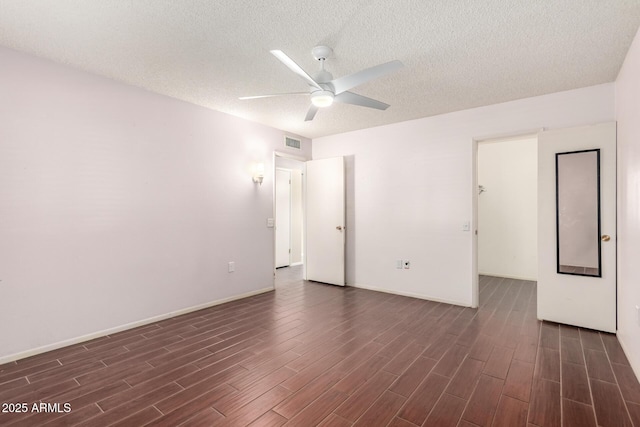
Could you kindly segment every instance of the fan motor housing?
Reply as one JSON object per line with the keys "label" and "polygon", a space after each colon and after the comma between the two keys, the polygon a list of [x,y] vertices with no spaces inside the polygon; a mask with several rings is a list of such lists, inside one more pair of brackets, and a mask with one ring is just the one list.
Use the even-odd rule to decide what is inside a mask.
{"label": "fan motor housing", "polygon": [[328,83],[332,81],[333,77],[331,73],[323,69],[322,69],[314,76],[314,80],[318,83]]}

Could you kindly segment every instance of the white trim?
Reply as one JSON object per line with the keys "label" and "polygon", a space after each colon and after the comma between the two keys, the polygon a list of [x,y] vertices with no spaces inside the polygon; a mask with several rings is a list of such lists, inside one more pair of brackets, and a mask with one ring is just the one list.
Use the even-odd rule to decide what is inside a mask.
{"label": "white trim", "polygon": [[[292,256],[291,252],[292,246],[292,223],[291,219],[292,213],[292,169],[283,167],[276,166],[274,161],[274,198],[273,202],[274,218],[274,269],[291,266],[291,260]],[[278,171],[280,171],[288,173],[289,191],[289,202],[288,200],[289,219],[288,226],[289,224],[288,263],[287,265],[277,266],[277,251],[278,247],[277,243],[278,239],[277,214],[277,200],[276,202],[277,194],[277,179],[276,175]]]}
{"label": "white trim", "polygon": [[621,338],[616,331],[616,336],[623,350],[623,351],[627,357],[627,359],[636,377],[636,379],[640,379],[640,366],[635,366],[634,363],[634,359],[628,356],[628,355],[632,353],[628,351],[627,347],[624,342]]}
{"label": "white trim", "polygon": [[507,275],[503,274],[493,273],[479,272],[478,275],[489,276],[494,277],[511,279],[527,281],[532,281],[537,282],[537,278],[530,278],[518,276]]}
{"label": "white trim", "polygon": [[397,295],[438,302],[461,306],[466,307],[470,307],[469,303],[457,301],[439,298],[426,295],[418,294],[407,292],[398,291],[366,285],[360,284],[347,284],[347,286],[380,292]]}
{"label": "white trim", "polygon": [[473,140],[479,143],[496,142],[504,142],[510,140],[514,140],[525,139],[529,137],[537,137],[538,134],[546,130],[547,129],[543,127],[539,128],[522,131],[514,132],[501,133],[492,135],[487,135],[473,138]]}
{"label": "white trim", "polygon": [[274,162],[274,166],[275,164],[275,157],[281,157],[299,161],[304,163],[305,162],[309,160],[305,157],[300,155],[289,153],[284,152],[276,150],[274,150],[273,152]]}
{"label": "white trim", "polygon": [[200,310],[225,303],[249,297],[275,290],[272,286],[254,291],[186,308],[160,315],[111,328],[47,345],[1,357],[0,358],[0,365],[6,363],[36,355],[68,346],[88,341],[93,339],[157,322],[163,320]]}
{"label": "white trim", "polygon": [[[496,134],[491,135],[477,136],[472,138],[472,159],[471,163],[472,173],[472,179],[471,198],[472,210],[471,214],[472,218],[471,224],[472,240],[471,254],[472,276],[471,297],[473,309],[479,307],[479,275],[484,273],[479,273],[478,256],[479,258],[478,239],[478,168],[478,145],[491,142],[499,142],[522,139],[529,137],[538,137],[539,133],[545,131],[545,127],[540,128]],[[520,280],[533,280],[531,279],[524,279],[516,278]]]}
{"label": "white trim", "polygon": [[479,264],[478,260],[479,256],[478,245],[478,145],[479,143],[477,139],[472,139],[472,151],[471,168],[472,172],[471,189],[471,202],[472,206],[471,217],[471,225],[470,232],[472,233],[471,238],[471,266],[472,270],[471,297],[471,308],[479,308]]}
{"label": "white trim", "polygon": [[[272,201],[272,216],[275,226],[276,216],[275,197],[276,185],[275,181],[276,157],[280,157],[298,161],[303,163],[304,167],[302,171],[301,181],[303,221],[302,222],[302,263],[304,265],[303,274],[303,279],[306,279],[306,212],[305,208],[306,204],[306,163],[309,159],[305,157],[276,150],[274,150],[272,155],[273,169]],[[273,285],[275,290],[276,268],[276,239],[275,230],[272,230],[273,266]]]}

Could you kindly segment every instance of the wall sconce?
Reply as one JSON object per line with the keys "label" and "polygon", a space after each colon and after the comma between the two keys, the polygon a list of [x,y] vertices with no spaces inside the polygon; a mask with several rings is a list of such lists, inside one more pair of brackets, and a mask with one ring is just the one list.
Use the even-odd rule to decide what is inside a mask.
{"label": "wall sconce", "polygon": [[254,163],[253,168],[253,176],[252,178],[254,183],[258,183],[260,185],[262,184],[264,177],[264,163]]}

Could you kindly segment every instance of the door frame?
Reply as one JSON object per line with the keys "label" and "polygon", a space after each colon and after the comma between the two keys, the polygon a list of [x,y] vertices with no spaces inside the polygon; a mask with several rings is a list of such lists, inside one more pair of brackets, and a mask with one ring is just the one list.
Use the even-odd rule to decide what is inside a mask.
{"label": "door frame", "polygon": [[[279,157],[297,161],[304,163],[310,159],[297,155],[280,151],[274,150],[272,156],[272,168],[271,172],[274,179],[272,181],[272,216],[274,223],[274,227],[272,230],[272,262],[273,280],[274,290],[275,288],[276,266],[276,237],[275,233],[276,215],[275,199],[276,195],[276,181],[275,183],[276,158]],[[302,240],[303,256],[302,260],[303,264],[303,277],[306,277],[306,236],[305,232],[306,226],[305,195],[305,191],[306,187],[305,183],[306,177],[305,170],[303,170],[302,177],[302,184],[301,188],[302,196]]]}
{"label": "door frame", "polygon": [[471,256],[472,270],[472,278],[471,308],[479,308],[479,294],[478,247],[478,145],[483,142],[490,141],[515,139],[537,136],[539,132],[545,131],[545,127],[526,130],[497,134],[488,135],[472,138],[472,150],[471,163],[472,177],[471,190],[472,212],[471,224],[472,242],[472,252]]}
{"label": "door frame", "polygon": [[[274,175],[274,192],[277,191],[277,183],[278,179],[276,175],[279,171],[287,173],[289,176],[289,191],[288,208],[289,214],[288,229],[289,227],[288,234],[289,239],[288,246],[288,259],[287,266],[291,266],[292,230],[292,223],[291,219],[292,209],[292,192],[291,194],[292,187],[291,183],[292,175],[292,170],[288,168],[279,167],[274,164],[275,168]],[[275,213],[274,220],[274,233],[276,245],[275,248],[276,252],[275,256],[276,262],[276,268],[278,268],[277,264],[278,256],[277,252],[278,248],[277,242],[278,238],[277,213],[278,213],[276,196],[274,199],[274,209]]]}

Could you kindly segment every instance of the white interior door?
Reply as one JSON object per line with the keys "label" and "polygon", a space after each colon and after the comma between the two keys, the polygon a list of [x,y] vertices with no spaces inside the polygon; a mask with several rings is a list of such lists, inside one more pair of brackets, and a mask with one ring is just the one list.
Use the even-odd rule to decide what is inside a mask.
{"label": "white interior door", "polygon": [[332,158],[310,161],[306,163],[306,266],[306,279],[341,286],[345,286],[345,186],[344,163],[343,157]]}
{"label": "white interior door", "polygon": [[282,169],[276,169],[275,205],[276,217],[276,224],[275,228],[276,238],[276,268],[290,266],[291,244],[291,171]]}
{"label": "white interior door", "polygon": [[[610,332],[616,332],[616,123],[612,122],[591,126],[541,132],[539,136],[538,154],[539,176],[538,199],[538,255],[539,263],[537,293],[538,319],[551,321]],[[597,203],[597,172],[587,172],[597,169],[599,155],[599,207]],[[593,201],[592,206],[588,203],[573,203],[574,197]],[[600,224],[597,223],[598,207],[600,212]],[[582,256],[576,256],[575,252],[583,252]],[[596,252],[600,252],[600,263]],[[556,216],[557,205],[560,209]]]}

